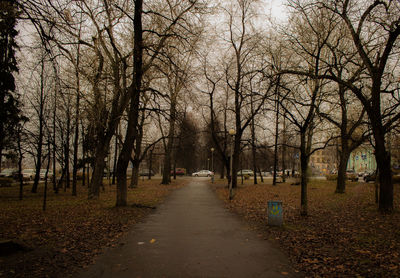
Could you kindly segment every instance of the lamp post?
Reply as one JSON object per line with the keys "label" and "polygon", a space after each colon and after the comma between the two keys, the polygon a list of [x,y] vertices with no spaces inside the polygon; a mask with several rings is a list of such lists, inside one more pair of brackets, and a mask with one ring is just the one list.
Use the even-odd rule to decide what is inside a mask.
{"label": "lamp post", "polygon": [[211,178],[212,184],[214,181],[214,175],[213,160],[213,153],[215,149],[213,147],[209,150],[211,150],[211,169],[212,173]]}
{"label": "lamp post", "polygon": [[236,133],[237,132],[233,129],[230,129],[229,131],[229,135],[231,135],[231,148],[230,165],[230,175],[229,192],[229,200],[232,200],[233,198],[233,162],[233,157],[234,149],[233,151],[234,145],[234,137]]}

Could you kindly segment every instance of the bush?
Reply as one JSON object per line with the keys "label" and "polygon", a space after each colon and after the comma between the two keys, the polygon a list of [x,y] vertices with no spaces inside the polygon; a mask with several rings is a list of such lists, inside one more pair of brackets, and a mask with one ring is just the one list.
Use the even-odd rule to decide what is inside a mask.
{"label": "bush", "polygon": [[333,181],[337,180],[338,177],[337,174],[328,174],[327,173],[326,178],[328,181]]}
{"label": "bush", "polygon": [[0,187],[11,187],[12,183],[13,183],[13,179],[11,178],[5,178],[1,177],[0,180]]}
{"label": "bush", "polygon": [[400,176],[398,175],[394,176],[393,175],[392,180],[393,184],[400,184]]}

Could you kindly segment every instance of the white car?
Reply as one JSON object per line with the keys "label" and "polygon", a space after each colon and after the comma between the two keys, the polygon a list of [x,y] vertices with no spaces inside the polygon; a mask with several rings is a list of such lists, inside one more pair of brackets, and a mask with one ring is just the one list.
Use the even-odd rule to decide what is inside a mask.
{"label": "white car", "polygon": [[193,173],[192,176],[197,177],[210,177],[214,175],[215,174],[211,171],[207,170],[200,170],[200,171]]}
{"label": "white car", "polygon": [[252,170],[244,169],[242,170],[241,170],[237,172],[237,176],[243,176],[241,175],[246,176],[254,176],[254,172]]}
{"label": "white car", "polygon": [[[45,178],[46,173],[47,169],[40,169],[40,179],[44,180]],[[51,179],[53,175],[52,170],[49,169],[47,176],[48,179]]]}
{"label": "white car", "polygon": [[24,180],[33,180],[35,177],[35,171],[36,173],[35,169],[25,169],[23,170],[22,171],[22,176]]}

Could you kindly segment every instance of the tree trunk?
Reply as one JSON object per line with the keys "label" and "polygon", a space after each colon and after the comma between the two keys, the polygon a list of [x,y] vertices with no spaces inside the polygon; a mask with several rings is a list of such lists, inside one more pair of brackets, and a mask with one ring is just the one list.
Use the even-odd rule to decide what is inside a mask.
{"label": "tree trunk", "polygon": [[257,184],[257,169],[256,160],[256,156],[255,133],[255,128],[254,119],[253,117],[251,126],[252,142],[252,160],[253,164],[254,180],[254,184]]}
{"label": "tree trunk", "polygon": [[171,111],[169,127],[169,131],[167,149],[165,152],[164,163],[164,167],[162,180],[162,184],[166,185],[170,183],[171,181],[171,167],[172,153],[172,149],[174,144],[175,128],[175,123],[176,109],[175,104],[176,106],[175,100],[171,100]]}
{"label": "tree trunk", "polygon": [[173,175],[173,179],[176,180],[176,162],[177,164],[176,158],[176,154],[174,154],[173,158],[174,156],[174,159],[173,169],[174,169]]}
{"label": "tree trunk", "polygon": [[[59,81],[57,81],[57,87],[55,90],[54,96],[53,119],[53,130],[52,134],[53,134],[52,150],[53,170],[53,177],[52,175],[53,190],[57,195],[58,193],[57,178],[56,159],[57,146],[56,143],[56,132],[57,106],[57,94],[59,89],[58,84],[59,86]],[[59,80],[59,78],[56,79]]]}
{"label": "tree trunk", "polygon": [[234,149],[232,165],[232,182],[232,189],[236,189],[237,187],[237,172],[239,163],[240,155],[240,148],[241,134],[238,133],[239,128],[237,126],[237,132],[235,136],[233,137],[234,143]]}
{"label": "tree trunk", "polygon": [[171,145],[173,145],[169,143],[173,141],[169,137],[167,149],[165,152],[164,160],[164,164],[162,180],[161,184],[168,185],[171,181]]}
{"label": "tree trunk", "polygon": [[[132,152],[134,143],[137,136],[137,127],[139,115],[140,91],[140,87],[135,87],[131,93],[131,102],[128,117],[128,127],[126,133],[125,139],[122,145],[122,149],[118,158],[116,175],[117,179],[117,187],[116,206],[127,206],[127,178],[126,174],[127,168],[131,159]],[[135,165],[132,166],[135,168]]]}
{"label": "tree trunk", "polygon": [[67,132],[66,136],[65,149],[65,166],[64,164],[66,176],[66,181],[64,189],[65,192],[66,190],[66,188],[70,188],[70,134],[71,134],[70,130],[71,120],[71,116],[69,110],[67,110],[67,126],[66,130]]}
{"label": "tree trunk", "polygon": [[81,129],[82,135],[81,133],[82,143],[82,159],[83,163],[82,172],[82,186],[84,187],[86,184],[85,177],[86,179],[86,173],[85,175],[86,167],[86,151],[85,142],[85,138],[83,122],[81,119]]}
{"label": "tree trunk", "polygon": [[130,187],[131,188],[137,188],[138,184],[139,176],[139,165],[133,165],[131,178]]}
{"label": "tree trunk", "polygon": [[275,92],[276,99],[275,102],[276,107],[275,132],[275,138],[274,151],[274,155],[273,182],[274,183],[271,184],[276,185],[276,180],[278,164],[278,148],[279,128],[279,109],[280,105],[279,100],[279,89],[278,91],[279,86],[280,76],[278,77],[278,81],[276,85]]}
{"label": "tree trunk", "polygon": [[23,198],[23,186],[22,167],[22,162],[23,158],[21,142],[21,129],[22,128],[18,127],[17,134],[17,138],[18,156],[18,172],[19,190],[19,200],[22,200]]}
{"label": "tree trunk", "polygon": [[305,133],[301,133],[301,141],[300,152],[301,172],[301,210],[300,212],[301,216],[307,216],[308,214],[308,206],[307,187],[307,177],[308,159],[306,151],[306,141],[305,137],[306,135]]}
{"label": "tree trunk", "polygon": [[286,150],[286,127],[285,114],[283,117],[283,122],[282,139],[282,175],[282,182],[285,183],[286,181],[286,166],[285,162]]}
{"label": "tree trunk", "polygon": [[350,156],[350,152],[348,148],[347,147],[347,142],[342,141],[342,147],[339,158],[339,164],[338,171],[337,184],[335,193],[345,193],[346,179],[346,173],[348,160]]}
{"label": "tree trunk", "polygon": [[265,182],[264,181],[264,177],[263,179],[262,173],[260,168],[258,168],[258,170],[260,177],[261,183]]}
{"label": "tree trunk", "polygon": [[[134,111],[132,107],[136,104],[131,104],[131,110],[129,114],[128,121],[129,122],[125,138],[117,163],[116,175],[117,179],[117,186],[116,205],[117,207],[122,206],[127,206],[127,178],[126,173],[129,162],[131,157],[132,148],[134,141],[136,125],[134,128],[132,126],[135,121]],[[131,99],[131,102],[136,102],[135,99]]]}
{"label": "tree trunk", "polygon": [[141,86],[143,70],[143,41],[142,34],[143,36],[142,23],[142,12],[143,0],[136,0],[134,10],[134,60],[133,83],[130,89],[130,105],[128,113],[128,126],[124,142],[122,146],[122,149],[117,162],[117,170],[116,174],[117,178],[117,191],[116,206],[127,206],[127,193],[126,170],[130,160],[133,146],[137,135],[137,128],[139,117],[139,110]]}
{"label": "tree trunk", "polygon": [[96,147],[95,158],[92,176],[89,186],[88,197],[90,199],[95,199],[99,198],[100,191],[100,187],[102,183],[103,178],[103,174],[105,166],[105,158],[107,155],[108,143],[103,141],[104,142],[98,142],[98,144]]}
{"label": "tree trunk", "polygon": [[50,165],[50,160],[51,146],[49,138],[47,144],[48,148],[48,152],[47,157],[48,161],[45,174],[44,194],[43,203],[43,211],[47,210],[46,209],[47,201],[47,196],[48,180],[48,176]]}
{"label": "tree trunk", "polygon": [[42,60],[41,67],[41,81],[40,88],[39,119],[39,132],[37,149],[36,164],[34,183],[31,190],[32,193],[37,193],[38,183],[39,183],[40,173],[42,158],[43,135],[43,128],[44,122],[43,124],[44,118],[43,120],[44,100],[44,60]]}
{"label": "tree trunk", "polygon": [[138,129],[138,133],[136,134],[134,152],[134,159],[130,161],[132,161],[132,172],[131,179],[130,188],[136,188],[138,185],[139,175],[140,159],[142,151],[143,128],[144,117],[146,116],[142,115],[142,120]]}
{"label": "tree trunk", "polygon": [[378,141],[375,135],[376,148],[376,152],[375,154],[377,162],[379,174],[378,176],[379,180],[379,210],[383,213],[392,213],[393,209],[393,186],[391,172],[391,161],[389,152],[386,151],[384,143],[384,134]]}
{"label": "tree trunk", "polygon": [[149,164],[148,162],[149,167],[147,168],[149,168],[149,172],[148,179],[151,180],[152,166],[153,154],[153,150],[154,146],[150,151],[149,160]]}
{"label": "tree trunk", "polygon": [[115,145],[114,154],[113,167],[113,171],[112,182],[113,186],[115,184],[116,170],[117,161],[118,151],[118,128],[115,136]]}
{"label": "tree trunk", "polygon": [[379,206],[379,210],[383,213],[393,213],[393,186],[391,172],[391,159],[390,154],[387,150],[385,144],[385,130],[382,124],[382,120],[380,115],[380,84],[375,84],[374,82],[372,89],[372,94],[373,96],[372,101],[373,109],[368,111],[367,111],[371,124],[375,141],[375,154],[379,176]]}
{"label": "tree trunk", "polygon": [[73,173],[72,190],[72,194],[73,196],[77,196],[77,181],[78,161],[78,149],[79,143],[78,145],[79,135],[79,117],[80,101],[80,97],[79,80],[78,73],[76,77],[78,79],[77,84],[77,88],[76,105],[75,110],[76,108],[75,115],[75,125],[74,144],[73,165]]}
{"label": "tree trunk", "polygon": [[0,171],[2,171],[2,159],[3,147],[1,146],[1,142],[0,145]]}

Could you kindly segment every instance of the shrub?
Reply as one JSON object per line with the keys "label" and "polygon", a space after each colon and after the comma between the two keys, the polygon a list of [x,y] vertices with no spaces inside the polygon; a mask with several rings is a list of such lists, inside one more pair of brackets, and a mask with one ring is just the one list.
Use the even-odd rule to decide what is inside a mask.
{"label": "shrub", "polygon": [[397,175],[392,177],[392,182],[395,184],[400,184],[400,176]]}
{"label": "shrub", "polygon": [[0,180],[0,187],[10,187],[12,184],[13,183],[13,179],[11,178],[5,178],[1,177]]}
{"label": "shrub", "polygon": [[328,181],[333,181],[337,180],[338,177],[337,174],[328,174],[327,173],[326,178]]}

